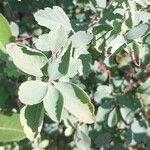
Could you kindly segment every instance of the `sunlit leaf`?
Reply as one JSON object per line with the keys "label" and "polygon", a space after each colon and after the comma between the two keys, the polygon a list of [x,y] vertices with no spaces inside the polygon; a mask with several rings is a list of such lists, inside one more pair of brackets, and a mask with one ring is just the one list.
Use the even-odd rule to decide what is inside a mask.
{"label": "sunlit leaf", "polygon": [[53,56],[49,62],[48,71],[48,73],[49,77],[51,81],[56,80],[67,74],[69,67],[70,58],[71,44],[67,47],[69,48],[65,48],[57,58],[53,58]]}
{"label": "sunlit leaf", "polygon": [[41,70],[41,68],[45,66],[45,65],[48,61],[46,56],[42,53],[33,49],[32,49],[28,47],[24,47],[18,46],[14,43],[10,43],[12,44],[7,45],[7,50],[8,54],[12,57],[14,63],[19,69],[28,74],[40,77],[44,75],[43,74]]}
{"label": "sunlit leaf", "polygon": [[55,87],[61,92],[64,98],[64,107],[73,115],[81,121],[87,123],[93,123],[94,121],[94,108],[88,96],[81,88],[74,84],[65,82],[61,82],[59,83],[55,83]]}
{"label": "sunlit leaf", "polygon": [[64,26],[59,26],[61,27],[54,28],[51,30],[49,34],[44,34],[40,36],[39,37],[34,43],[35,43],[35,45],[37,48],[38,49],[42,51],[51,51],[53,52],[61,50],[61,48],[65,46],[67,39],[67,35],[63,27]]}
{"label": "sunlit leaf", "polygon": [[37,104],[41,102],[45,96],[47,92],[48,87],[47,84],[41,81],[35,80],[37,81],[27,81],[21,84],[21,86],[19,88],[19,93],[18,91],[19,98],[21,102],[28,105],[32,105]]}
{"label": "sunlit leaf", "polygon": [[32,139],[33,141],[40,132],[42,128],[44,114],[44,110],[43,105],[41,102],[40,104],[38,104],[30,106],[27,105],[22,108],[20,114],[20,120],[22,125],[24,129],[24,131],[28,139],[32,141]]}
{"label": "sunlit leaf", "polygon": [[46,110],[49,116],[53,121],[58,122],[61,120],[61,117],[63,109],[63,97],[61,93],[54,87],[52,85],[48,85],[48,88],[47,93],[43,100],[44,107]]}
{"label": "sunlit leaf", "polygon": [[50,29],[55,28],[53,27],[57,27],[61,25],[66,29],[68,30],[72,30],[72,29],[69,19],[63,10],[63,9],[57,6],[53,6],[53,9],[49,8],[45,8],[44,10],[40,10],[35,13],[34,16],[39,25],[44,26]]}

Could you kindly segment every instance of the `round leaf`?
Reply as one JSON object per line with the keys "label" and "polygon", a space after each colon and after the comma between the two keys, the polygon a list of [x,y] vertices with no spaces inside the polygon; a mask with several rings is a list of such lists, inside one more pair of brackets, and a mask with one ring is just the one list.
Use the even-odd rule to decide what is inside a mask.
{"label": "round leaf", "polygon": [[22,83],[20,87],[19,88],[19,93],[18,91],[19,98],[21,102],[28,105],[32,105],[37,104],[41,102],[45,96],[47,92],[48,87],[47,84],[41,81],[27,81],[23,83]]}

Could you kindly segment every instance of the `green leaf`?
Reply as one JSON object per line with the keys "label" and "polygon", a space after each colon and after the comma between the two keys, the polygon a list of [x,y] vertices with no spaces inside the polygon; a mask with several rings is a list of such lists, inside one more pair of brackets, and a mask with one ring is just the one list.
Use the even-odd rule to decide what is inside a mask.
{"label": "green leaf", "polygon": [[134,27],[128,32],[126,36],[128,38],[126,39],[133,40],[139,38],[143,36],[148,32],[149,28],[148,24],[141,24],[139,25]]}
{"label": "green leaf", "polygon": [[25,137],[22,126],[21,127],[19,116],[18,114],[14,114],[12,115],[0,115],[0,142],[7,142],[18,141],[24,139]]}
{"label": "green leaf", "polygon": [[52,29],[49,34],[44,34],[40,36],[39,37],[34,43],[35,43],[35,45],[37,48],[38,49],[42,51],[49,51],[51,50],[53,52],[58,51],[63,47],[64,47],[67,41],[67,35],[63,27],[64,26],[60,26],[56,28],[54,28]]}
{"label": "green leaf", "polygon": [[102,147],[103,146],[104,147],[110,143],[111,141],[111,136],[110,132],[104,131],[104,132],[99,134],[96,138],[94,142],[95,142],[95,143],[98,147]]}
{"label": "green leaf", "polygon": [[138,110],[139,107],[141,107],[141,105],[138,98],[136,97],[138,96],[136,96],[132,94],[133,95],[117,95],[116,98],[117,105],[118,103],[120,107],[126,107],[132,110],[133,112]]}
{"label": "green leaf", "polygon": [[114,108],[110,113],[108,117],[108,126],[110,127],[114,127],[116,125],[118,120],[116,108]]}
{"label": "green leaf", "polygon": [[12,35],[11,30],[9,24],[3,15],[0,13],[0,41],[4,46],[5,48],[6,44],[8,44],[10,42]]}
{"label": "green leaf", "polygon": [[63,9],[57,6],[53,6],[53,9],[49,8],[45,8],[44,10],[40,10],[35,13],[34,15],[35,19],[38,23],[39,25],[44,26],[50,29],[54,28],[55,27],[61,26],[62,25],[65,29],[71,31],[69,30],[73,30],[72,29],[69,18],[67,16],[63,10]]}
{"label": "green leaf", "polygon": [[62,82],[63,83],[59,82],[61,83],[55,83],[55,87],[61,92],[64,98],[64,107],[73,115],[81,121],[87,123],[93,123],[95,119],[94,116],[94,108],[88,96],[81,88],[76,85],[72,83]]}
{"label": "green leaf", "polygon": [[39,104],[38,104],[30,106],[24,106],[21,110],[20,115],[20,119],[21,123],[24,128],[24,133],[25,131],[26,137],[30,140],[34,140],[36,137],[40,132],[42,128],[43,121],[44,115],[44,108],[42,103],[41,103]]}
{"label": "green leaf", "polygon": [[47,93],[43,100],[44,106],[44,107],[46,110],[49,116],[53,121],[58,122],[61,120],[61,117],[63,109],[63,97],[61,93],[54,87],[52,85],[48,85],[48,88]]}
{"label": "green leaf", "polygon": [[35,80],[37,81],[27,81],[21,84],[21,86],[19,88],[19,93],[18,91],[19,98],[21,102],[28,105],[32,105],[37,104],[41,102],[45,96],[47,92],[48,87],[47,84],[41,81]]}
{"label": "green leaf", "polygon": [[81,61],[82,65],[80,65],[80,68],[78,70],[80,75],[88,75],[90,72],[92,61],[92,59],[90,53],[86,51],[85,53],[80,55],[79,58]]}
{"label": "green leaf", "polygon": [[19,69],[28,74],[33,75],[39,77],[43,76],[43,74],[41,70],[42,66],[43,68],[44,66],[48,61],[47,58],[44,54],[40,52],[35,50],[28,47],[24,47],[18,46],[14,43],[10,43],[12,44],[7,45],[7,50],[8,54],[12,57],[14,63]]}
{"label": "green leaf", "polygon": [[50,62],[49,61],[48,72],[49,78],[51,81],[56,80],[67,74],[69,68],[70,56],[71,47],[72,45],[70,44],[67,49],[63,49],[63,53],[62,51],[61,54],[57,57],[59,58],[53,58],[53,56]]}

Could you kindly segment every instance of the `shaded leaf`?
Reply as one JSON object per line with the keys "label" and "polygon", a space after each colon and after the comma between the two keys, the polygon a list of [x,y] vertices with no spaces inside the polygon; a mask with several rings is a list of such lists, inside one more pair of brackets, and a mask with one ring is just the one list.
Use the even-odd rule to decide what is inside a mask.
{"label": "shaded leaf", "polygon": [[10,27],[8,22],[2,14],[0,12],[0,41],[3,45],[5,48],[6,44],[8,44],[10,42],[12,35]]}
{"label": "shaded leaf", "polygon": [[114,108],[110,113],[108,117],[108,126],[110,127],[114,127],[116,125],[118,120],[116,108]]}
{"label": "shaded leaf", "polygon": [[23,129],[20,123],[19,114],[14,114],[9,116],[4,115],[0,115],[0,142],[8,142],[17,141],[21,140],[25,138],[25,133],[24,135]]}
{"label": "shaded leaf", "polygon": [[147,32],[149,28],[148,24],[141,24],[139,25],[134,27],[128,32],[126,36],[127,38],[128,39],[133,40],[141,37],[145,35]]}

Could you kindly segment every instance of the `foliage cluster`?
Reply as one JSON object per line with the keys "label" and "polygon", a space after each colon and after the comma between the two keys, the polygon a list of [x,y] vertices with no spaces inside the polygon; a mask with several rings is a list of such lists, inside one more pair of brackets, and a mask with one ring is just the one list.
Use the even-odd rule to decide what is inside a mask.
{"label": "foliage cluster", "polygon": [[0,148],[5,149],[20,149],[38,149],[79,150],[116,149],[114,150],[131,149],[150,149],[150,64],[150,25],[149,0],[68,0],[22,0],[18,1],[12,0],[2,0],[0,3],[0,99]]}

